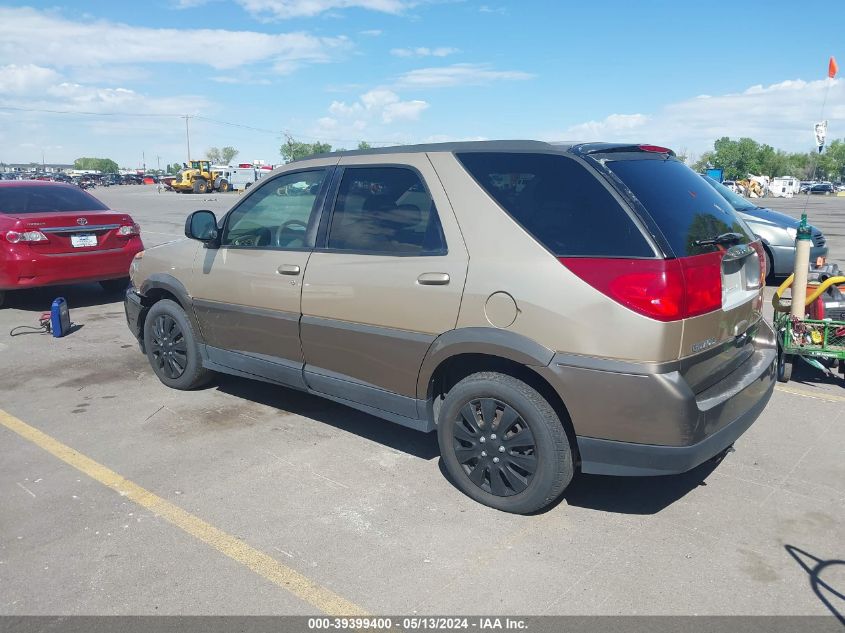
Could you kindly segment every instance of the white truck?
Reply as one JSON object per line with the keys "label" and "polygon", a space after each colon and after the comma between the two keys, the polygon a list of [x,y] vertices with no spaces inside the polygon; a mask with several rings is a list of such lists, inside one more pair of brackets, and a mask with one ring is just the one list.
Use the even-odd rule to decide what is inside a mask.
{"label": "white truck", "polygon": [[253,166],[211,165],[211,171],[221,173],[224,178],[228,180],[231,189],[241,191],[250,187],[258,178],[257,170]]}

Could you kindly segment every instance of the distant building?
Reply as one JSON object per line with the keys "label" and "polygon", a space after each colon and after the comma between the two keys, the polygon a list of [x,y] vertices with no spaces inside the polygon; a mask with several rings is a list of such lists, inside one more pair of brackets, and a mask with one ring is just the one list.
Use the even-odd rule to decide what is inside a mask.
{"label": "distant building", "polygon": [[15,164],[0,163],[0,172],[23,173],[33,173],[37,172],[44,173],[58,173],[74,169],[72,164],[45,164],[37,163]]}

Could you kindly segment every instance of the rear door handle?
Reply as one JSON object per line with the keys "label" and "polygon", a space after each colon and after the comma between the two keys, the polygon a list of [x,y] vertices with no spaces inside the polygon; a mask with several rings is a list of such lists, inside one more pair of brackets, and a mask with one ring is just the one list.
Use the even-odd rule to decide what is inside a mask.
{"label": "rear door handle", "polygon": [[296,265],[291,265],[285,264],[278,267],[277,272],[283,275],[299,275],[301,271],[300,266]]}
{"label": "rear door handle", "polygon": [[422,273],[417,280],[418,284],[423,285],[447,285],[450,281],[450,276],[446,273]]}

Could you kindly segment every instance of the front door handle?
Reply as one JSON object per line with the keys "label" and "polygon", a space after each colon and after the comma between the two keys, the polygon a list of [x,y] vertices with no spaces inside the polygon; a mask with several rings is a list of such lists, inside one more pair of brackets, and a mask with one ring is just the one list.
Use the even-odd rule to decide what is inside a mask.
{"label": "front door handle", "polygon": [[283,275],[299,275],[301,271],[300,265],[293,265],[285,264],[278,267],[277,272]]}
{"label": "front door handle", "polygon": [[451,279],[448,273],[422,273],[417,280],[418,284],[423,285],[447,285]]}

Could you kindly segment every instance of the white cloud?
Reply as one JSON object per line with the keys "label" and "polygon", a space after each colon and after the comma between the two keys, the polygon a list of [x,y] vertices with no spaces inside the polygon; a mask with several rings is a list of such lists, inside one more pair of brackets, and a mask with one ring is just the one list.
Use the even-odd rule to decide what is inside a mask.
{"label": "white cloud", "polygon": [[31,64],[21,65],[11,64],[4,66],[0,66],[0,95],[8,95],[23,96],[41,93],[44,89],[56,83],[60,76],[52,69]]}
{"label": "white cloud", "polygon": [[435,48],[423,47],[418,47],[416,48],[395,48],[390,51],[390,54],[399,57],[427,57],[431,56],[436,57],[443,57],[460,52],[460,49],[449,47],[439,47]]}
{"label": "white cloud", "polygon": [[484,13],[504,15],[507,13],[507,9],[504,6],[494,7],[487,5],[481,5],[479,8],[479,12]]}
{"label": "white cloud", "polygon": [[379,29],[370,29],[366,30],[359,31],[360,35],[371,37],[377,37],[382,35],[383,31]]}
{"label": "white cloud", "polygon": [[289,72],[291,65],[329,61],[336,53],[352,48],[347,37],[318,37],[302,32],[271,34],[259,32],[216,29],[186,29],[138,27],[106,21],[82,22],[65,19],[51,12],[44,12],[29,8],[0,8],[0,58],[10,62],[44,64],[60,67],[150,63],[203,64],[219,70],[230,70],[259,62],[271,62],[279,72]]}
{"label": "white cloud", "polygon": [[503,70],[495,70],[487,64],[475,64],[463,63],[442,67],[435,67],[413,70],[400,76],[398,80],[398,85],[406,87],[423,88],[447,87],[473,85],[483,85],[500,81],[530,80],[535,76],[524,71]]}
{"label": "white cloud", "polygon": [[398,14],[415,5],[415,1],[409,0],[237,0],[240,5],[255,16],[279,19],[284,19],[310,17],[332,10],[352,8],[360,8],[390,14]]}
{"label": "white cloud", "polygon": [[[429,106],[428,102],[421,100],[413,100],[403,101],[398,94],[389,89],[381,87],[369,91],[361,95],[358,100],[351,103],[347,103],[343,101],[333,101],[329,107],[329,113],[335,117],[347,120],[357,130],[363,130],[370,121],[380,121],[385,124],[390,124],[400,121],[416,121]],[[322,131],[326,131],[329,118],[318,120],[318,126]],[[336,119],[329,119],[336,123]]]}
{"label": "white cloud", "polygon": [[818,120],[825,93],[829,89],[825,116],[829,121],[829,138],[845,138],[845,82],[838,80],[821,80],[815,81],[788,80],[766,86],[754,85],[741,92],[714,96],[704,95],[669,104],[650,114],[612,114],[603,119],[574,125],[561,132],[541,135],[549,140],[650,142],[675,148],[687,148],[698,153],[712,149],[713,141],[723,136],[734,138],[746,136],[779,149],[790,151],[806,151],[814,145],[813,124]]}

